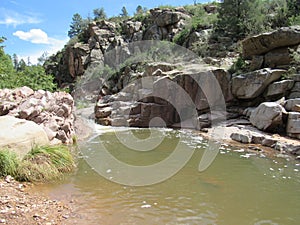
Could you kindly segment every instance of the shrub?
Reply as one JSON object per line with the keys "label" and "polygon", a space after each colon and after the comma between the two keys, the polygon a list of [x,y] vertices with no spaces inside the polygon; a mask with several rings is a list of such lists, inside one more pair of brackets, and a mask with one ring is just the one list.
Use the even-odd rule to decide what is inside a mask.
{"label": "shrub", "polygon": [[0,176],[3,177],[9,175],[14,176],[17,174],[17,170],[19,165],[19,161],[16,154],[14,152],[7,150],[9,149],[3,149],[5,150],[0,150]]}
{"label": "shrub", "polygon": [[58,179],[62,177],[64,173],[69,173],[74,169],[75,165],[73,157],[69,150],[67,146],[57,145],[59,146],[35,146],[20,162],[14,152],[7,150],[0,151],[0,176],[5,176],[9,175],[14,176],[17,180],[21,181],[42,182],[49,181],[54,179]]}

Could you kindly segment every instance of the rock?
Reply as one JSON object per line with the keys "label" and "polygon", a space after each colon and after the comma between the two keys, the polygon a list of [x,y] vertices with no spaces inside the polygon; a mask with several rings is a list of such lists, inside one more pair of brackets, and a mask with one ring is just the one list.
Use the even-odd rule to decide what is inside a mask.
{"label": "rock", "polygon": [[300,112],[300,104],[298,104],[294,105],[294,107],[292,109],[293,112]]}
{"label": "rock", "polygon": [[252,134],[252,142],[250,143],[258,144],[262,144],[262,143],[265,138],[265,136],[261,134],[254,132],[250,133]]}
{"label": "rock", "polygon": [[287,124],[286,131],[288,135],[288,136],[300,139],[300,113],[298,112],[289,112],[288,116],[288,120]]}
{"label": "rock", "polygon": [[[68,142],[65,143],[72,143],[73,139],[71,138],[75,135],[74,126],[74,118],[73,114],[74,106],[74,101],[71,95],[67,93],[63,92],[57,92],[51,93],[47,91],[40,90],[36,91],[26,88],[22,88],[22,90],[18,89],[12,90],[6,90],[5,94],[1,94],[4,91],[0,90],[0,102],[0,112],[5,110],[5,114],[19,118],[29,120],[34,122],[44,128],[50,140],[57,135],[57,131],[62,129],[66,131],[67,139],[62,138]],[[13,108],[10,104],[6,104],[15,96],[17,96],[18,101],[14,101]],[[68,130],[66,130],[66,123],[71,123],[67,125]]]}
{"label": "rock", "polygon": [[291,76],[290,79],[294,80],[296,82],[300,82],[300,74],[295,74]]}
{"label": "rock", "polygon": [[288,99],[293,99],[300,98],[300,91],[298,92],[291,92],[289,96],[288,95]]}
{"label": "rock", "polygon": [[248,58],[254,55],[260,55],[268,52],[276,48],[291,46],[295,45],[300,44],[300,27],[284,27],[274,31],[253,36],[242,41],[242,43],[243,57]]}
{"label": "rock", "polygon": [[251,113],[250,120],[251,124],[261,130],[266,131],[274,132],[278,131],[282,128],[283,124],[283,117],[286,112],[284,108],[279,104],[274,102],[265,102],[261,104]]}
{"label": "rock", "polygon": [[[285,65],[289,65],[291,63],[292,59],[291,54],[289,48],[285,47],[286,48],[281,48],[275,49],[270,51],[264,55],[264,67],[276,68],[279,66]],[[299,33],[300,35],[300,32]]]}
{"label": "rock", "polygon": [[232,133],[230,136],[231,139],[242,143],[251,143],[252,139],[252,136],[250,132],[246,133],[245,132],[241,133]]}
{"label": "rock", "polygon": [[254,55],[253,57],[252,55],[251,65],[250,63],[250,68],[252,71],[257,70],[262,68],[264,61],[264,56],[260,55]]}
{"label": "rock", "polygon": [[294,85],[294,81],[292,80],[284,80],[276,82],[275,82],[269,85],[266,93],[266,97],[279,96],[285,96],[288,91],[292,89]]}
{"label": "rock", "polygon": [[292,111],[292,110],[296,105],[300,105],[300,98],[296,98],[294,99],[290,99],[285,101],[284,104],[284,108],[288,111]]}
{"label": "rock", "polygon": [[264,146],[269,147],[273,147],[277,142],[278,141],[274,139],[269,137],[265,137],[267,138],[264,138],[261,144]]}
{"label": "rock", "polygon": [[160,27],[164,27],[169,25],[173,25],[177,23],[184,17],[182,13],[178,12],[168,11],[166,11],[161,13],[156,17],[155,21],[156,25]]}
{"label": "rock", "polygon": [[241,99],[252,99],[257,97],[264,92],[265,88],[271,83],[274,81],[278,80],[285,71],[286,70],[278,69],[273,70],[268,68],[258,70],[244,74],[239,75],[232,78],[232,94],[238,98]]}
{"label": "rock", "polygon": [[11,116],[0,116],[0,125],[1,129],[0,134],[0,149],[7,148],[17,153],[18,157],[22,158],[31,150],[34,145],[49,145],[49,140],[45,132],[42,127],[31,121],[27,121],[23,119],[19,119]]}
{"label": "rock", "polygon": [[246,108],[243,112],[243,115],[247,117],[248,119],[250,117],[252,113],[256,108],[254,107],[250,107]]}
{"label": "rock", "polygon": [[212,4],[207,4],[209,5],[204,5],[204,10],[208,13],[217,13],[217,6]]}

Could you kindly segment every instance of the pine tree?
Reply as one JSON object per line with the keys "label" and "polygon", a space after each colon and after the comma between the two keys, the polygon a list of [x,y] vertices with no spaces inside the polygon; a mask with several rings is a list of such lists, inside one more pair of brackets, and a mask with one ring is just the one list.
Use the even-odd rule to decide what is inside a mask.
{"label": "pine tree", "polygon": [[93,11],[94,16],[94,20],[102,20],[107,18],[107,16],[103,7],[95,9]]}
{"label": "pine tree", "polygon": [[120,15],[122,17],[128,17],[129,15],[125,6],[123,6],[121,11],[122,11]]}
{"label": "pine tree", "polygon": [[72,37],[76,36],[82,32],[85,26],[84,20],[82,18],[80,14],[77,13],[73,15],[71,24],[70,26],[70,30],[68,31],[68,35],[70,38],[74,38]]}
{"label": "pine tree", "polygon": [[139,15],[143,13],[144,12],[142,6],[140,5],[138,5],[136,9],[135,15]]}

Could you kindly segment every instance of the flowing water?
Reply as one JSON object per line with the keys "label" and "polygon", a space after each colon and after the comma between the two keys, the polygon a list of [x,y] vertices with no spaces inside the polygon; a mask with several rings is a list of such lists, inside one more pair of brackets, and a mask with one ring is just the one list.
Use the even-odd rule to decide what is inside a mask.
{"label": "flowing water", "polygon": [[[259,153],[255,154],[247,153],[242,149],[221,145],[219,153],[209,168],[202,172],[198,172],[198,166],[208,143],[192,131],[159,129],[152,129],[151,134],[149,129],[125,129],[114,132],[102,132],[92,138],[81,147],[83,154],[79,162],[78,169],[76,173],[63,181],[49,185],[37,186],[38,191],[42,191],[60,200],[74,200],[75,209],[75,216],[68,219],[71,224],[138,225],[164,225],[217,224],[224,225],[271,224],[294,225],[299,224],[300,218],[300,166],[299,162],[282,158],[268,158]],[[195,151],[186,165],[175,175],[164,181],[152,185],[140,186],[132,186],[113,182],[108,179],[115,177],[116,173],[107,179],[97,173],[98,168],[91,162],[99,161],[99,167],[106,162],[96,157],[104,157],[101,152],[107,151],[117,159],[131,165],[140,166],[148,166],[162,161],[173,153],[174,149],[178,147],[186,151]],[[124,146],[134,142],[136,146],[147,146],[150,142],[159,142],[152,151],[137,151]],[[113,166],[104,169],[108,174],[118,170],[118,175],[128,176],[124,168],[119,170]],[[163,174],[165,170],[161,169],[160,173],[154,170],[157,176]]]}

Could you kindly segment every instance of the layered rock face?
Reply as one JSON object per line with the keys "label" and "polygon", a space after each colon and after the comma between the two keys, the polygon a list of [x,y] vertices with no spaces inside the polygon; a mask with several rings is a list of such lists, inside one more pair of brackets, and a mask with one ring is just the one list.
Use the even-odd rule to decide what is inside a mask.
{"label": "layered rock face", "polygon": [[57,92],[53,93],[41,90],[35,91],[27,87],[23,87],[12,90],[6,89],[0,90],[0,116],[12,116],[17,118],[35,122],[37,124],[42,128],[47,135],[48,139],[54,143],[72,143],[75,133],[74,128],[74,101],[71,95],[64,92]]}

